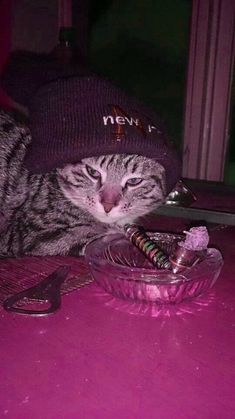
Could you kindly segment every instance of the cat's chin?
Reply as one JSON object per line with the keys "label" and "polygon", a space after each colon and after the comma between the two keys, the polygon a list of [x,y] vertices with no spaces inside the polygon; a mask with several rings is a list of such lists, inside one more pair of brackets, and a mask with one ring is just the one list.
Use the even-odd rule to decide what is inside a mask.
{"label": "cat's chin", "polygon": [[121,227],[122,227],[126,224],[129,224],[134,222],[136,218],[129,216],[112,216],[111,214],[97,215],[97,213],[95,217],[99,222],[111,225],[113,225],[115,224]]}

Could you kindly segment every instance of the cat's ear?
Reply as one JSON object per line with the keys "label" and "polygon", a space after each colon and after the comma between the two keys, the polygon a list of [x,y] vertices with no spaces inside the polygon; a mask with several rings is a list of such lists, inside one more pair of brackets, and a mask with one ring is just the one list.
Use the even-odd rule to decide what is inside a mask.
{"label": "cat's ear", "polygon": [[71,172],[77,167],[79,163],[73,164],[69,164],[71,163],[67,164],[59,168],[57,168],[57,173],[63,176],[63,175],[67,174]]}
{"label": "cat's ear", "polygon": [[162,190],[165,196],[166,196],[166,174],[165,169],[160,163],[156,161],[155,172],[155,174],[158,178],[160,182]]}
{"label": "cat's ear", "polygon": [[64,167],[62,168],[57,168],[56,171],[58,175],[63,176],[64,176]]}
{"label": "cat's ear", "polygon": [[72,170],[72,165],[70,164],[68,164],[60,168],[57,168],[56,170],[58,175],[64,178],[67,178],[69,174],[70,174]]}
{"label": "cat's ear", "polygon": [[155,166],[156,174],[162,177],[166,176],[165,175],[165,169],[160,163],[156,161],[155,164]]}

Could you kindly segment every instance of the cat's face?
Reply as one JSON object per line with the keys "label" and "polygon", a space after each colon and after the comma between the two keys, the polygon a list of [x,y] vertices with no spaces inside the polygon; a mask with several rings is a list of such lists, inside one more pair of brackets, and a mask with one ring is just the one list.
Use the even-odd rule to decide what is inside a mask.
{"label": "cat's face", "polygon": [[108,155],[95,158],[87,158],[76,164],[68,164],[63,169],[58,169],[59,181],[62,190],[65,196],[75,205],[87,211],[95,218],[101,222],[110,224],[115,223],[123,224],[132,222],[139,217],[144,215],[160,205],[166,197],[165,186],[165,169],[158,163],[151,159],[135,155]]}

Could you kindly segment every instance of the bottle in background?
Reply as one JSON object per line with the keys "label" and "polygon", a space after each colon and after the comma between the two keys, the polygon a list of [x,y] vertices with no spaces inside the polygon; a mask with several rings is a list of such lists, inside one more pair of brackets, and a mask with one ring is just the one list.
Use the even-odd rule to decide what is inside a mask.
{"label": "bottle in background", "polygon": [[77,57],[75,45],[75,28],[73,27],[61,27],[59,31],[59,42],[52,52],[52,57],[62,64],[71,64],[75,62]]}

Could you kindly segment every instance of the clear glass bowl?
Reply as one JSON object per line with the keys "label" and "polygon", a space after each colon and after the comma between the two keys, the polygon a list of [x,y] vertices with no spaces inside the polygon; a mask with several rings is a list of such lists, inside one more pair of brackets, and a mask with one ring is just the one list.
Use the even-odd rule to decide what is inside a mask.
{"label": "clear glass bowl", "polygon": [[[210,247],[207,251],[207,256],[203,261],[179,274],[174,274],[169,270],[161,270],[154,267],[138,249],[134,246],[122,234],[113,234],[98,238],[87,245],[85,253],[85,257],[92,275],[97,283],[109,293],[121,298],[162,304],[171,303],[178,303],[186,299],[190,299],[200,295],[213,286],[217,279],[221,270],[223,263],[223,259],[221,253],[216,249]],[[165,233],[148,233],[152,239],[157,241],[166,252],[170,253],[176,242],[182,238],[182,236]]]}

